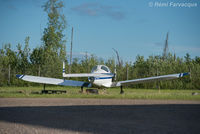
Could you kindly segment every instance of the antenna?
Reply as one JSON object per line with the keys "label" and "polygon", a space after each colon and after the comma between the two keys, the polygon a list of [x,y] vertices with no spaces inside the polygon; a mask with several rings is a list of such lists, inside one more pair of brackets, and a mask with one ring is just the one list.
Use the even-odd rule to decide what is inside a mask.
{"label": "antenna", "polygon": [[73,38],[73,28],[72,26],[71,37],[71,43],[70,56],[70,62],[69,71],[69,75],[71,73],[72,59],[72,52]]}
{"label": "antenna", "polygon": [[121,66],[121,64],[118,52],[116,49],[112,48],[115,52],[117,56],[118,64],[120,68]]}

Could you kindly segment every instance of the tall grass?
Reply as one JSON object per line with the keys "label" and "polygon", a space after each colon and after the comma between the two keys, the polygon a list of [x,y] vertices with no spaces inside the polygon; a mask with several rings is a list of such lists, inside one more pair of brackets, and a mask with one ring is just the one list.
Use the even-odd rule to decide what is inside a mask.
{"label": "tall grass", "polygon": [[[125,92],[124,94],[120,94],[120,89],[118,88],[111,88],[104,90],[99,90],[99,94],[87,94],[86,92],[82,93],[79,93],[80,89],[81,88],[73,87],[68,87],[56,86],[54,87],[50,86],[45,88],[48,90],[65,90],[68,92],[65,94],[41,94],[41,90],[44,88],[41,86],[37,87],[0,87],[0,97],[3,98],[9,97],[16,98],[106,98],[113,99],[111,98],[120,99],[162,99],[183,100],[200,100],[200,90],[172,90],[168,89],[157,91],[159,90],[153,89],[133,89],[127,88],[129,89],[124,88]],[[192,95],[195,91],[198,95]]]}

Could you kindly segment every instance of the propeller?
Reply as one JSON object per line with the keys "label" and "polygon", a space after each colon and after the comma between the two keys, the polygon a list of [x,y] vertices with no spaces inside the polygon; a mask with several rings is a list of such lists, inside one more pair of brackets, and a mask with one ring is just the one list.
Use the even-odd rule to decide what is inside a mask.
{"label": "propeller", "polygon": [[118,80],[116,79],[117,77],[117,72],[116,67],[116,63],[115,61],[114,73],[114,81]]}
{"label": "propeller", "polygon": [[118,51],[116,49],[112,48],[113,50],[116,54],[118,62],[118,64],[121,68],[121,63]]}
{"label": "propeller", "polygon": [[[121,67],[121,64],[119,54],[117,50],[113,48],[112,48],[115,53],[116,53],[118,64],[119,67]],[[114,81],[118,80],[117,79],[117,63],[115,59],[115,63],[114,74]]]}

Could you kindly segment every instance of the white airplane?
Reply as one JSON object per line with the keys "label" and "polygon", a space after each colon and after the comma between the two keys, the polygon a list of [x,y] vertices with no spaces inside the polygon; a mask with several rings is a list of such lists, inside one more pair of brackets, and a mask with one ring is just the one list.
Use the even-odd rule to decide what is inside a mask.
{"label": "white airplane", "polygon": [[63,78],[68,77],[88,77],[89,82],[78,81],[61,79],[44,77],[35,76],[27,75],[16,75],[16,77],[25,81],[33,82],[37,83],[48,84],[56,85],[69,86],[74,86],[81,87],[81,91],[83,91],[83,87],[89,87],[89,88],[93,86],[109,88],[110,87],[121,87],[121,94],[124,93],[123,88],[124,85],[133,84],[134,84],[157,81],[166,80],[176,79],[184,76],[190,74],[188,73],[182,73],[166,75],[151,77],[137,79],[129,80],[114,82],[112,80],[114,76],[115,78],[115,74],[111,73],[110,69],[107,66],[103,65],[97,65],[93,67],[91,73],[70,74],[66,74],[65,71],[65,64],[63,61]]}

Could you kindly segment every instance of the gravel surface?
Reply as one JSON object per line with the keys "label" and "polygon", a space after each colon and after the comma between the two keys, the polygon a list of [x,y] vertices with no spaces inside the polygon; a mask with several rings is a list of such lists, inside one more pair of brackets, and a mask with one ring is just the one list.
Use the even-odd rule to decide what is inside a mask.
{"label": "gravel surface", "polygon": [[152,134],[171,134],[175,133],[186,134],[199,134],[200,132],[199,126],[200,118],[200,101],[160,100],[145,100],[113,99],[74,99],[52,98],[0,98],[0,133],[5,134],[19,133],[22,134],[33,134],[44,133],[53,134],[57,133],[78,134],[141,134],[145,133]]}

